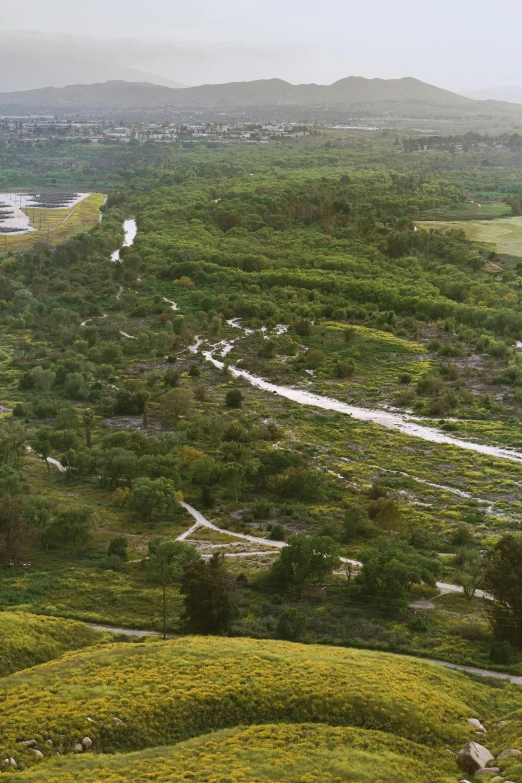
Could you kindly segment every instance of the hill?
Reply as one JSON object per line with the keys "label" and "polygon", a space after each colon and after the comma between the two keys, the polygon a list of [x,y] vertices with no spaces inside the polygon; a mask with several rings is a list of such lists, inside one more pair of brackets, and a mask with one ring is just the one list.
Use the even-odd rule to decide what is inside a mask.
{"label": "hill", "polygon": [[0,676],[5,676],[15,671],[24,669],[57,658],[67,651],[75,650],[92,645],[103,639],[104,635],[93,630],[84,624],[65,619],[12,612],[2,612],[0,616],[2,628],[0,639]]}
{"label": "hill", "polygon": [[132,108],[199,107],[215,108],[269,106],[305,106],[332,105],[359,108],[365,107],[380,112],[446,113],[522,115],[522,106],[494,101],[476,101],[412,78],[389,80],[364,78],[351,76],[329,85],[294,85],[279,79],[262,80],[174,89],[156,84],[116,80],[93,84],[76,84],[61,88],[48,87],[43,89],[0,94],[0,105],[55,109],[90,107]]}
{"label": "hill", "polygon": [[[234,772],[233,781],[299,781],[320,779],[326,783],[339,781],[443,783],[455,779],[454,760],[445,748],[457,750],[474,735],[466,719],[479,714],[494,722],[521,705],[521,693],[509,684],[494,688],[461,675],[417,660],[357,650],[244,639],[185,637],[175,641],[122,644],[67,654],[61,659],[0,680],[3,697],[0,707],[3,758],[15,758],[19,768],[32,766],[37,759],[32,750],[21,747],[20,740],[35,740],[43,757],[35,770],[10,775],[9,780],[55,781],[58,770],[61,782],[144,781],[154,778],[175,782],[191,779],[214,780],[218,771]],[[80,760],[63,758],[87,735],[93,744]],[[128,754],[106,757],[113,752]]]}
{"label": "hill", "polygon": [[8,780],[47,783],[121,783],[130,779],[135,783],[148,783],[152,778],[168,783],[183,783],[188,780],[209,781],[220,780],[247,783],[320,781],[324,783],[337,783],[341,780],[365,783],[379,783],[386,773],[386,783],[454,783],[454,761],[447,755],[381,732],[307,724],[275,724],[218,731],[174,746],[109,757],[90,755],[72,759],[60,759],[13,776]]}
{"label": "hill", "polygon": [[119,644],[67,654],[60,659],[13,675],[0,681],[3,697],[0,707],[2,752],[12,755],[20,751],[17,740],[35,738],[43,744],[47,734],[68,750],[85,735],[87,728],[98,752],[125,752],[183,741],[206,732],[246,724],[312,722],[385,731],[407,740],[437,747],[446,742],[457,747],[471,735],[466,719],[473,714],[501,717],[521,704],[522,695],[511,685],[496,690],[473,682],[463,675],[412,659],[365,651],[269,641],[200,637],[185,637],[175,641]]}

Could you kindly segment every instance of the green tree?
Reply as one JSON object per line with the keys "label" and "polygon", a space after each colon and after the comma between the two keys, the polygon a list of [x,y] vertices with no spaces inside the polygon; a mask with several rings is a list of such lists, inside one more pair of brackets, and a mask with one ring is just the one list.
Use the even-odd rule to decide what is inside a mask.
{"label": "green tree", "polygon": [[183,388],[175,388],[159,398],[160,411],[160,417],[163,423],[170,425],[175,427],[182,417],[190,417],[192,410],[194,397],[191,391]]}
{"label": "green tree", "polygon": [[154,581],[161,581],[163,577],[163,566],[165,566],[165,578],[167,583],[179,582],[185,568],[195,560],[201,559],[196,549],[183,541],[159,536],[151,540],[148,546],[148,556],[145,565],[149,578]]}
{"label": "green tree", "polygon": [[232,408],[241,408],[243,400],[243,394],[239,389],[235,388],[229,390],[226,395],[225,402],[227,407]]}
{"label": "green tree", "polygon": [[112,539],[109,543],[107,553],[108,557],[117,557],[126,562],[128,559],[128,542],[126,536],[119,536]]}
{"label": "green tree", "polygon": [[138,513],[145,521],[150,522],[152,515],[155,510],[164,511],[176,503],[176,488],[174,482],[163,477],[155,479],[150,479],[146,477],[140,477],[135,481],[129,503],[132,509]]}
{"label": "green tree", "polygon": [[89,543],[91,534],[96,524],[96,517],[94,512],[89,506],[79,506],[66,509],[59,513],[46,529],[42,538],[42,542],[45,546],[54,548],[64,544],[71,545],[74,554],[80,546],[85,547]]}
{"label": "green tree", "polygon": [[297,598],[301,597],[303,591],[306,586],[324,579],[339,563],[338,547],[334,540],[328,536],[309,536],[303,533],[298,533],[289,537],[287,546],[281,549],[279,557],[270,570],[269,580],[276,592],[288,592]]}
{"label": "green tree", "polygon": [[412,587],[417,584],[434,585],[441,568],[440,563],[433,558],[422,554],[406,543],[390,543],[386,541],[368,550],[362,555],[363,567],[351,585],[350,594],[357,603],[366,602],[375,610],[386,612],[391,611],[402,612],[407,608]]}
{"label": "green tree", "polygon": [[491,613],[492,623],[496,638],[500,641],[506,640],[517,646],[522,646],[522,535],[508,534],[502,537],[492,550],[488,552],[485,558],[483,581],[484,588],[493,598]]}
{"label": "green tree", "polygon": [[276,628],[276,634],[277,638],[289,641],[296,641],[301,637],[307,626],[307,617],[294,607],[290,607],[283,610],[283,612],[279,615]]}
{"label": "green tree", "polygon": [[222,635],[228,633],[236,612],[235,599],[235,582],[225,567],[223,555],[214,554],[208,562],[201,560],[195,560],[186,567],[181,578],[180,592],[184,597],[184,611],[182,619],[187,629],[193,633],[207,635]]}

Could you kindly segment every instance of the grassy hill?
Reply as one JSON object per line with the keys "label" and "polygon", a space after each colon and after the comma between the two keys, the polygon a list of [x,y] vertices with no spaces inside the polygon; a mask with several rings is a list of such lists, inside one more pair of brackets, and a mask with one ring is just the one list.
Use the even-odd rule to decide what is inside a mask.
{"label": "grassy hill", "polygon": [[174,746],[101,758],[93,755],[49,762],[45,767],[37,766],[23,773],[8,776],[8,780],[47,783],[121,783],[131,780],[135,783],[148,783],[151,779],[172,783],[181,783],[188,780],[207,781],[225,780],[237,783],[263,783],[267,781],[294,783],[312,782],[337,783],[341,780],[353,783],[378,783],[384,779],[389,783],[452,783],[456,780],[454,762],[447,754],[381,732],[306,723],[302,724],[275,724],[219,731]]}
{"label": "grassy hill", "polygon": [[[489,687],[456,673],[411,659],[364,651],[242,639],[187,637],[175,641],[123,644],[66,654],[61,659],[3,679],[0,683],[3,698],[0,705],[1,752],[15,758],[20,765],[30,765],[35,756],[16,743],[22,739],[36,739],[45,756],[53,756],[56,750],[66,753],[87,734],[94,741],[93,750],[106,753],[127,752],[180,742],[209,732],[237,726],[274,723],[290,724],[313,723],[383,732],[389,737],[386,752],[405,748],[404,740],[429,746],[415,757],[436,755],[442,762],[444,745],[457,750],[472,734],[466,718],[478,715],[495,721],[521,706],[522,696],[514,686]],[[332,745],[342,745],[342,732],[336,733]],[[295,739],[282,743],[305,742],[296,729]],[[330,743],[317,740],[318,749]],[[370,747],[374,746],[372,735],[368,735]],[[269,751],[277,755],[277,746]]]}
{"label": "grassy hill", "polygon": [[1,612],[0,619],[2,631],[0,638],[0,676],[4,676],[18,670],[25,669],[61,656],[65,652],[79,649],[91,645],[109,636],[97,632],[84,624],[65,619],[12,612]]}

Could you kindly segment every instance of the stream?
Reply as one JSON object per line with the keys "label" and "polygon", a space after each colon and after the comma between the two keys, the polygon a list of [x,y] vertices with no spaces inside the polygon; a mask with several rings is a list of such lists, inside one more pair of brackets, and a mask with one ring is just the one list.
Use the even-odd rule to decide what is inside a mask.
{"label": "stream", "polygon": [[[309,406],[341,413],[362,421],[368,421],[413,437],[434,443],[449,445],[522,464],[522,453],[508,448],[497,447],[456,438],[441,432],[434,428],[411,421],[407,415],[383,410],[365,408],[348,404],[335,399],[293,387],[277,385],[246,371],[233,366],[228,366],[229,371],[235,378],[242,378],[255,387],[280,396],[304,406]],[[223,369],[225,363],[214,357],[212,351],[203,351],[203,357],[219,369]],[[231,349],[230,342],[223,341],[218,348],[222,356],[226,356]]]}
{"label": "stream", "polygon": [[[137,232],[137,226],[136,221],[134,218],[125,220],[123,225],[124,233],[124,240],[121,247],[129,247],[133,245]],[[111,255],[111,260],[114,262],[121,262],[120,253],[121,248],[114,251]]]}

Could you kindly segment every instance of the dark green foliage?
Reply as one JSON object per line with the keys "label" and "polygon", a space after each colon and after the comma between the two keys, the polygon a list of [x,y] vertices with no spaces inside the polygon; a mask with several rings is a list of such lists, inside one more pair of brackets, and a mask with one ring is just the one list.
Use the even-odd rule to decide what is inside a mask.
{"label": "dark green foliage", "polygon": [[107,553],[108,557],[117,557],[126,562],[128,559],[128,542],[126,537],[122,536],[119,536],[110,540]]}
{"label": "dark green foliage", "polygon": [[520,621],[522,614],[522,535],[507,534],[501,538],[492,550],[486,555],[483,579],[484,588],[493,598],[492,618],[495,634],[499,641],[507,640],[517,646],[522,645],[522,627]]}
{"label": "dark green foliage", "polygon": [[301,533],[290,536],[288,543],[281,551],[278,560],[273,565],[269,575],[269,583],[274,591],[282,593],[287,592],[296,598],[300,598],[306,586],[315,583],[328,575],[339,564],[338,548],[335,542],[329,536],[308,536]]}
{"label": "dark green foliage", "polygon": [[284,527],[280,524],[272,525],[272,529],[270,531],[270,536],[269,536],[271,540],[280,541],[284,541],[286,536]]}
{"label": "dark green foliage", "polygon": [[306,616],[293,607],[289,607],[279,615],[276,628],[276,634],[277,638],[289,641],[298,641],[301,637],[307,626],[307,620]]}
{"label": "dark green foliage", "polygon": [[363,555],[363,567],[351,585],[350,593],[355,604],[368,604],[376,613],[402,612],[407,608],[412,587],[417,584],[434,585],[440,570],[440,563],[433,558],[422,555],[409,545],[384,542],[380,545],[367,550]]}
{"label": "dark green foliage", "polygon": [[232,408],[241,408],[243,400],[243,396],[242,392],[238,389],[230,389],[226,395],[225,402],[227,407]]}
{"label": "dark green foliage", "polygon": [[490,658],[493,664],[508,665],[513,663],[515,659],[514,651],[512,646],[508,640],[498,641],[492,643],[490,650]]}
{"label": "dark green foliage", "polygon": [[235,584],[224,564],[224,559],[222,555],[214,554],[208,562],[199,559],[186,566],[181,579],[180,591],[183,596],[184,610],[183,621],[187,629],[193,633],[207,635],[222,635],[228,632],[236,612],[235,603]]}

